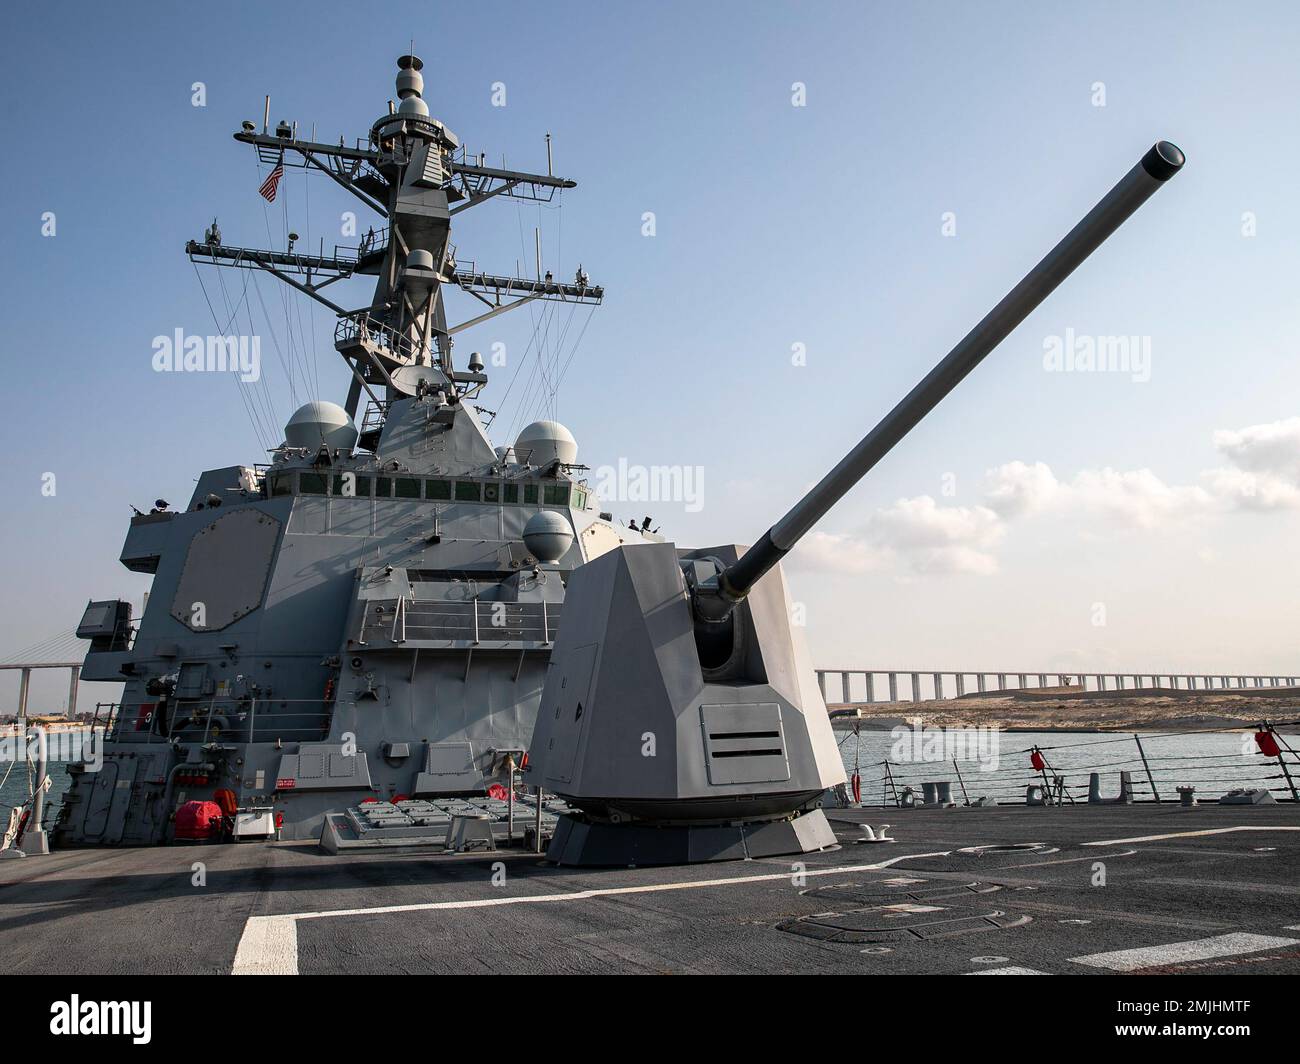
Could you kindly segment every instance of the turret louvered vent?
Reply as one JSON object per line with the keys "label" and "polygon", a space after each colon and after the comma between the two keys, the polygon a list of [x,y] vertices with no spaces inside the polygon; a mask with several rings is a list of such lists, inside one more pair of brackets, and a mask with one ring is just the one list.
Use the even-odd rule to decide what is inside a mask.
{"label": "turret louvered vent", "polygon": [[730,704],[701,705],[700,714],[709,780],[714,785],[772,782],[790,779],[780,707],[777,703]]}

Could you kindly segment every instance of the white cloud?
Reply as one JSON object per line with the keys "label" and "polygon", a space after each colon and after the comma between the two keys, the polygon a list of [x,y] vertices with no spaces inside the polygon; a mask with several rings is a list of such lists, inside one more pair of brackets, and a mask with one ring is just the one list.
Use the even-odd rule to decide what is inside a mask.
{"label": "white cloud", "polygon": [[1185,518],[1210,507],[1212,500],[1209,493],[1200,487],[1170,486],[1148,469],[1120,471],[1109,468],[1081,471],[1069,482],[1059,481],[1046,463],[1014,461],[987,471],[984,484],[984,496],[988,506],[1009,519],[1051,510],[1078,516],[1100,515],[1127,527],[1154,528],[1171,519]]}
{"label": "white cloud", "polygon": [[886,568],[890,559],[859,536],[813,531],[800,542],[790,557],[792,562],[805,567],[857,575]]}
{"label": "white cloud", "polygon": [[1265,473],[1252,473],[1237,469],[1224,468],[1206,471],[1202,476],[1212,494],[1224,503],[1241,510],[1265,511],[1300,508],[1300,487],[1276,476]]}
{"label": "white cloud", "polygon": [[1027,463],[1017,460],[987,471],[983,493],[988,506],[1003,517],[1012,518],[1043,510],[1057,500],[1061,486],[1049,467],[1044,462]]}
{"label": "white cloud", "polygon": [[997,561],[991,550],[1006,532],[1000,517],[988,507],[941,507],[929,496],[900,499],[890,507],[876,511],[862,528],[854,534],[811,533],[793,552],[791,560],[809,567],[853,573],[904,568],[918,574],[987,574],[996,571]]}
{"label": "white cloud", "polygon": [[1214,444],[1220,452],[1241,470],[1273,476],[1292,485],[1300,486],[1300,416],[1268,423],[1260,424],[1237,430],[1219,430],[1214,433]]}
{"label": "white cloud", "polygon": [[1070,486],[1072,502],[1086,512],[1101,514],[1128,526],[1148,529],[1155,528],[1205,512],[1212,506],[1213,500],[1209,493],[1197,486],[1174,486],[1166,484],[1148,468],[1124,472],[1105,468],[1098,471],[1084,471],[1076,475]]}
{"label": "white cloud", "polygon": [[1210,470],[1201,475],[1211,491],[1226,504],[1242,510],[1261,511],[1300,508],[1300,416],[1234,430],[1219,430],[1214,433],[1214,446],[1236,467]]}
{"label": "white cloud", "polygon": [[[1236,466],[1203,471],[1200,484],[1179,485],[1165,482],[1150,469],[1118,470],[1109,467],[1081,471],[1068,480],[1060,480],[1046,463],[1015,460],[987,471],[981,490],[982,505],[942,506],[928,495],[902,499],[872,514],[860,530],[853,534],[813,533],[795,550],[792,560],[813,567],[849,573],[908,570],[919,575],[988,574],[998,571],[995,550],[1013,520],[1041,513],[1070,518],[1083,536],[1092,536],[1108,527],[1146,530],[1181,529],[1190,520],[1218,512],[1300,509],[1300,419],[1296,418],[1214,433],[1215,447]],[[1201,560],[1214,560],[1202,550]]]}

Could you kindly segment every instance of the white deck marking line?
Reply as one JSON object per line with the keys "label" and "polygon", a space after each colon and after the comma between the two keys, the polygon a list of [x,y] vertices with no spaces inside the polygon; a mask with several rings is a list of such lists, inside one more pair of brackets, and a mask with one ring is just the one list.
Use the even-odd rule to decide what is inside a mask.
{"label": "white deck marking line", "polygon": [[1287,946],[1300,945],[1299,939],[1241,933],[1230,933],[1197,940],[1171,943],[1156,946],[1085,955],[1069,959],[1074,963],[1124,972],[1159,966],[1245,954]]}
{"label": "white deck marking line", "polygon": [[[1016,869],[1041,867],[1071,863],[1077,863],[1097,860],[1096,856],[1091,855],[1080,858],[1075,858],[1038,862],[1008,866],[1003,870],[1007,871]],[[1137,854],[1137,850],[1125,850],[1101,856],[1108,858],[1115,858]]]}
{"label": "white deck marking line", "polygon": [[1300,826],[1274,825],[1244,825],[1229,827],[1197,830],[1091,842],[1081,844],[1090,847],[1097,847],[1165,840],[1169,839],[1197,837],[1239,832],[1262,831],[1300,831]]}
{"label": "white deck marking line", "polygon": [[[605,897],[792,880],[792,871],[768,874],[671,883],[593,889],[549,894],[436,902],[249,917],[237,949],[232,974],[298,974],[296,922],[300,920],[424,911],[469,909],[518,904],[566,902]],[[951,850],[929,853],[902,855],[871,864],[809,869],[802,873],[804,878],[882,870],[900,862],[929,857],[948,856]]]}
{"label": "white deck marking line", "polygon": [[1011,975],[1046,975],[1051,974],[1022,966],[1008,966],[1004,967],[982,970],[963,973],[968,976]]}
{"label": "white deck marking line", "polygon": [[298,975],[297,925],[294,917],[256,916],[248,919],[237,950],[231,975]]}

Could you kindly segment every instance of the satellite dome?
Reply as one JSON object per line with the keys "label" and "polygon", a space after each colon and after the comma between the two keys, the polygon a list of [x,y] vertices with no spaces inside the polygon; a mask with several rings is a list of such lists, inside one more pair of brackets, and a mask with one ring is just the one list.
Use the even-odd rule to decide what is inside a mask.
{"label": "satellite dome", "polygon": [[573,543],[574,534],[568,521],[561,513],[551,510],[543,510],[532,516],[525,526],[522,539],[527,549],[540,561],[553,562],[562,557]]}
{"label": "satellite dome", "polygon": [[578,450],[576,440],[566,427],[556,421],[538,421],[527,426],[519,433],[514,449],[520,461],[536,467],[546,466],[557,460],[564,464],[572,464],[576,462]]}
{"label": "satellite dome", "polygon": [[402,115],[416,115],[428,118],[429,112],[428,106],[420,96],[410,95],[402,99],[397,112]]}
{"label": "satellite dome", "polygon": [[336,404],[325,401],[313,401],[299,408],[291,417],[285,427],[285,441],[288,446],[317,450],[323,445],[331,449],[340,449],[350,453],[358,437],[358,431],[346,411]]}

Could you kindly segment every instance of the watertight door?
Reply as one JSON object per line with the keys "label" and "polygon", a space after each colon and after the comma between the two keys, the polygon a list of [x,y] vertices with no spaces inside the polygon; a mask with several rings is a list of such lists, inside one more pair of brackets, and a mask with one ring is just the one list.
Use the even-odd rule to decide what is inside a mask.
{"label": "watertight door", "polygon": [[112,802],[116,789],[119,765],[117,761],[106,761],[94,776],[94,781],[87,803],[83,827],[84,836],[92,839],[101,837],[107,825]]}
{"label": "watertight door", "polygon": [[590,700],[590,687],[598,645],[590,644],[576,649],[567,660],[557,703],[549,710],[556,715],[550,743],[550,755],[547,776],[561,782],[569,782],[581,742]]}

